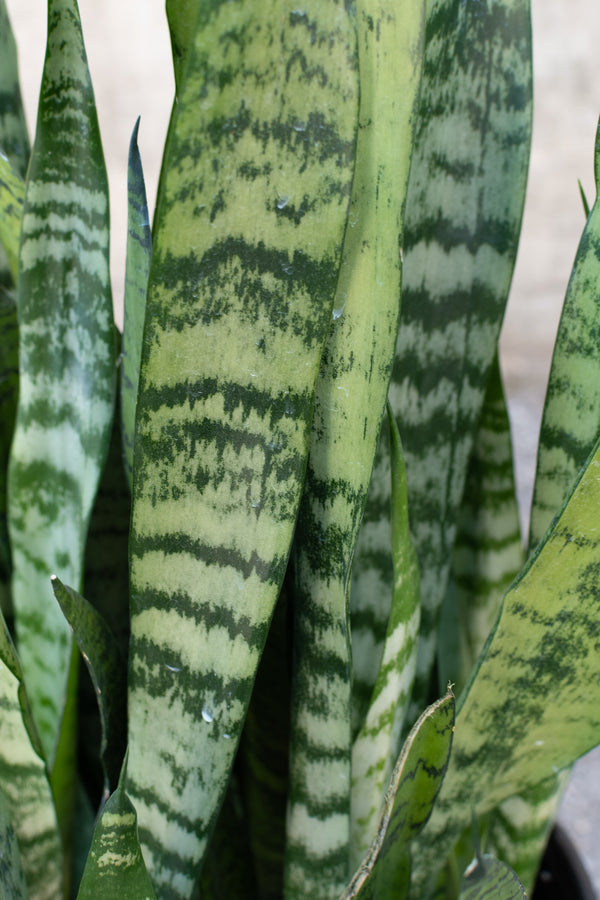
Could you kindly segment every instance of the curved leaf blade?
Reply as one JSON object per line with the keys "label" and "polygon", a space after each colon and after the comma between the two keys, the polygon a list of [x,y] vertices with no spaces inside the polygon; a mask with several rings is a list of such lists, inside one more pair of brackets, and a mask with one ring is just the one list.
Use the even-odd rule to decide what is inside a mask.
{"label": "curved leaf blade", "polygon": [[458,900],[525,900],[526,896],[522,883],[514,871],[504,863],[487,854],[482,854],[466,872],[461,888]]}
{"label": "curved leaf blade", "polygon": [[13,594],[19,650],[34,713],[50,766],[52,765],[64,700],[71,648],[68,627],[51,593],[49,577],[56,570],[70,583],[80,586],[84,542],[90,512],[109,438],[114,396],[114,331],[108,260],[108,202],[106,177],[93,95],[75,0],[50,0],[48,7],[48,39],[34,148],[27,180],[19,262],[18,296],[20,379],[19,405],[9,468],[9,524],[13,555]]}
{"label": "curved leaf blade", "polygon": [[567,766],[598,743],[600,686],[597,665],[600,539],[597,532],[597,512],[600,501],[600,446],[598,442],[561,516],[505,596],[501,615],[469,684],[461,696],[452,759],[433,815],[418,844],[418,867],[415,877],[415,891],[425,891],[462,830],[469,823],[472,807],[479,816],[509,797],[533,787]]}
{"label": "curved leaf blade", "polygon": [[129,790],[138,811],[144,854],[162,897],[188,895],[191,873],[200,862],[226,785],[269,621],[283,579],[304,477],[316,374],[331,317],[354,164],[357,85],[353,20],[341,0],[323,6],[314,0],[292,11],[280,0],[204,5],[174,111],[167,146],[156,219],[137,408],[131,546],[132,631],[129,690]]}
{"label": "curved leaf blade", "polygon": [[418,719],[406,740],[394,768],[384,800],[377,834],[364,860],[358,868],[341,900],[404,900],[408,891],[410,875],[409,847],[426,823],[432,811],[446,772],[453,740],[455,709],[454,695],[450,692],[427,708]]}

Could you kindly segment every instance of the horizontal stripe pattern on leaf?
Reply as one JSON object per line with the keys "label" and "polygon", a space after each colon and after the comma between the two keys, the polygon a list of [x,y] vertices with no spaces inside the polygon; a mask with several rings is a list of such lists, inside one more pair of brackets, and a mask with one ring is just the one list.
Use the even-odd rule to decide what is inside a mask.
{"label": "horizontal stripe pattern on leaf", "polygon": [[9,471],[9,524],[13,553],[13,589],[19,650],[38,727],[51,767],[63,703],[71,643],[68,628],[51,592],[50,575],[56,571],[70,583],[79,586],[87,524],[109,438],[113,407],[115,374],[114,331],[108,260],[108,192],[98,125],[76,3],[72,0],[50,0],[48,7],[48,43],[41,90],[35,143],[27,179],[19,261],[18,301],[20,380],[19,406]]}
{"label": "horizontal stripe pattern on leaf", "polygon": [[130,719],[128,788],[138,811],[144,854],[162,897],[188,896],[222,798],[272,611],[283,578],[304,476],[316,373],[331,318],[353,173],[357,102],[356,52],[352,18],[342,2],[304,4],[299,10],[277,0],[253,2],[203,4],[171,121],[156,217],[137,410],[131,542],[132,631],[129,700]]}

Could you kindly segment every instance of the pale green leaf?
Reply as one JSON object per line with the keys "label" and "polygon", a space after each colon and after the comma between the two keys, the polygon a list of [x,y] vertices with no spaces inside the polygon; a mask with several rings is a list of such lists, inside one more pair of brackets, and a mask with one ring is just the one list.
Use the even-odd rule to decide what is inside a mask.
{"label": "pale green leaf", "polygon": [[0,148],[0,242],[3,246],[14,282],[17,280],[18,266],[17,262],[23,209],[25,186],[21,177],[12,166],[8,158]]}

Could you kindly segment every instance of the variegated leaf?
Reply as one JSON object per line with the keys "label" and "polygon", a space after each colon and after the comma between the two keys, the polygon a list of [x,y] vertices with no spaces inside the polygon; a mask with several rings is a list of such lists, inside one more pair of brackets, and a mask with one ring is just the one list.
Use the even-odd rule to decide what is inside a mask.
{"label": "variegated leaf", "polygon": [[[515,260],[524,197],[531,129],[531,46],[529,0],[466,3],[461,0],[428,0],[424,68],[415,146],[407,200],[401,321],[390,395],[404,447],[407,471],[410,521],[421,573],[422,617],[415,698],[409,719],[413,719],[423,707],[430,685],[441,603],[444,597],[467,465],[499,332]],[[387,565],[379,574],[358,563],[354,589],[362,594],[358,579],[366,568],[365,601],[356,596],[357,605],[368,606],[370,596],[389,597],[392,574],[388,553]],[[390,538],[374,514],[374,535],[364,537],[372,560],[375,549],[384,560]],[[374,652],[381,653],[376,624],[388,614],[374,610]],[[374,486],[387,482],[376,473]]]}
{"label": "variegated leaf", "polygon": [[409,532],[406,484],[406,476],[400,438],[391,410],[388,405],[388,415],[391,438],[390,445],[392,476],[391,505],[391,527],[394,586],[392,605],[380,668],[365,721],[353,745],[352,755],[352,862],[355,867],[366,853],[375,833],[384,796],[384,792],[399,751],[400,735],[406,713],[416,667],[417,638],[420,618],[419,589],[419,575],[415,552]]}
{"label": "variegated leaf", "polygon": [[422,0],[403,0],[392,9],[380,0],[359,0],[357,7],[360,89],[359,126],[351,206],[331,324],[317,383],[307,472],[294,543],[294,664],[285,894],[286,898],[336,898],[349,879],[351,820],[351,658],[347,600],[351,565],[370,478],[378,432],[386,400],[395,346],[400,303],[402,223],[413,138],[412,125],[419,80],[424,10]]}
{"label": "variegated leaf", "polygon": [[599,442],[559,519],[505,596],[499,621],[470,682],[461,697],[451,762],[433,815],[418,843],[415,896],[424,895],[474,808],[479,816],[505,800],[548,779],[598,743],[600,691],[597,665],[600,539],[597,527],[597,513],[600,502],[600,444]]}
{"label": "variegated leaf", "polygon": [[0,776],[0,782],[5,800],[7,813],[11,820],[18,843],[23,871],[27,885],[27,897],[31,900],[56,900],[63,895],[63,854],[54,806],[40,747],[23,682],[23,676],[18,658],[4,621],[0,616]]}
{"label": "variegated leaf", "polygon": [[78,587],[82,576],[82,556],[89,516],[109,438],[112,416],[115,374],[114,333],[108,262],[108,202],[106,176],[76,0],[50,0],[48,7],[48,38],[34,147],[26,185],[18,284],[20,387],[17,421],[9,468],[9,524],[13,555],[13,593],[19,649],[34,713],[49,763],[53,763],[72,647],[68,627],[52,595],[49,577],[54,571]]}
{"label": "variegated leaf", "polygon": [[144,853],[161,897],[187,897],[223,796],[268,626],[285,571],[305,469],[316,375],[331,317],[352,180],[357,112],[357,81],[354,23],[343,1],[322,4],[312,0],[293,10],[281,0],[203,5],[171,121],[159,193],[137,405],[131,540],[132,632],[129,687],[129,789],[138,812]]}
{"label": "variegated leaf", "polygon": [[455,706],[454,697],[450,691],[445,696],[425,710],[413,727],[405,742],[395,766],[386,792],[376,835],[366,856],[357,869],[349,885],[339,900],[404,900],[408,895],[410,876],[410,846],[428,820],[437,797],[447,768],[453,738]]}
{"label": "variegated leaf", "polygon": [[0,242],[4,249],[13,281],[16,282],[18,265],[17,261],[23,211],[24,189],[24,183],[21,177],[0,148]]}
{"label": "variegated leaf", "polygon": [[122,775],[116,790],[108,799],[97,824],[85,869],[77,896],[77,900],[127,900],[155,900],[156,896],[142,856],[137,833],[137,818],[135,809],[126,793]]}
{"label": "variegated leaf", "polygon": [[487,854],[483,854],[476,859],[466,872],[461,888],[458,900],[525,900],[526,896],[522,883],[514,871],[503,862]]}
{"label": "variegated leaf", "polygon": [[504,594],[524,564],[525,556],[521,537],[518,506],[516,496],[510,427],[497,355],[491,369],[481,417],[476,434],[467,472],[447,593],[442,610],[438,642],[439,684],[453,682],[458,694],[463,689],[498,615]]}

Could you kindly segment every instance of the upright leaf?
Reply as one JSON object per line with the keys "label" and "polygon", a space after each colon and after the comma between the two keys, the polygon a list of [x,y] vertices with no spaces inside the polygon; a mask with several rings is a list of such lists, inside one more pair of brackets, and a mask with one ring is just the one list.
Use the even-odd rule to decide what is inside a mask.
{"label": "upright leaf", "polygon": [[503,862],[487,854],[479,856],[465,874],[458,900],[525,900],[526,896],[522,883],[514,871]]}
{"label": "upright leaf", "polygon": [[582,235],[568,285],[554,349],[541,427],[531,518],[530,547],[537,544],[561,507],[600,433],[600,345],[597,336],[600,320],[599,302],[600,264],[600,120],[596,136],[595,165],[596,199]]}
{"label": "upright leaf", "polygon": [[294,543],[294,663],[285,897],[337,898],[349,878],[351,817],[351,658],[348,613],[348,589],[351,565],[368,487],[382,414],[385,406],[397,332],[400,300],[403,215],[413,139],[412,124],[419,79],[424,9],[422,0],[403,0],[392,8],[379,0],[359,0],[357,7],[360,89],[359,127],[351,205],[331,325],[319,371],[306,478]]}
{"label": "upright leaf", "polygon": [[13,594],[20,654],[35,717],[48,759],[52,765],[63,704],[71,649],[69,630],[51,592],[49,576],[56,571],[70,583],[80,586],[84,543],[90,512],[109,438],[114,392],[114,332],[108,262],[108,201],[106,176],[76,0],[48,0],[48,42],[41,89],[36,135],[26,188],[18,282],[20,385],[18,413],[9,471],[9,523],[13,554]]}
{"label": "upright leaf", "polygon": [[600,538],[596,524],[600,498],[600,445],[599,441],[570,499],[545,540],[505,596],[499,621],[480,659],[477,669],[461,697],[450,765],[431,820],[418,843],[418,864],[415,875],[415,896],[427,896],[427,890],[463,827],[469,823],[472,808],[479,816],[508,798],[549,778],[597,744],[600,691],[597,665]]}
{"label": "upright leaf", "polygon": [[516,496],[510,427],[497,355],[491,369],[481,416],[474,442],[466,478],[448,587],[441,614],[438,649],[439,684],[453,682],[458,693],[462,690],[497,618],[504,594],[525,562],[520,530],[519,513]]}
{"label": "upright leaf", "polygon": [[17,261],[23,211],[24,189],[24,182],[0,148],[0,242],[4,249],[13,281],[16,282],[18,265]]}
{"label": "upright leaf", "polygon": [[30,152],[29,140],[22,101],[18,71],[17,50],[5,0],[0,0],[0,146],[19,175],[25,178]]}
{"label": "upright leaf", "polygon": [[0,845],[2,849],[2,858],[0,868],[0,896],[6,900],[27,900],[27,889],[21,863],[18,844],[11,818],[8,805],[2,791],[0,791]]}
{"label": "upright leaf", "polygon": [[131,550],[132,638],[130,648],[128,785],[138,812],[144,855],[162,898],[189,895],[226,786],[271,614],[283,579],[305,472],[315,380],[331,318],[353,173],[357,110],[357,81],[354,21],[342,0],[324,4],[312,0],[296,10],[281,0],[204,4],[171,121],[156,217],[136,419]]}
{"label": "upright leaf", "polygon": [[[410,521],[421,573],[422,616],[416,689],[410,720],[422,710],[430,685],[441,604],[445,594],[458,513],[469,457],[500,329],[514,265],[524,199],[531,130],[531,45],[529,0],[487,0],[466,3],[461,0],[428,0],[424,65],[416,139],[407,200],[401,321],[390,398],[402,437],[407,469]],[[373,593],[390,596],[391,567],[389,563]]]}
{"label": "upright leaf", "polygon": [[420,617],[418,566],[408,527],[406,476],[399,434],[391,411],[388,405],[388,414],[391,436],[390,446],[392,471],[391,514],[392,551],[394,571],[394,588],[392,605],[380,668],[365,721],[353,745],[352,756],[352,861],[355,866],[365,854],[373,838],[380,812],[385,789],[398,754],[401,731],[405,718],[416,666],[416,646]]}
{"label": "upright leaf", "polygon": [[151,233],[142,164],[137,141],[139,126],[138,118],[131,138],[128,168],[128,225],[126,271],[124,297],[124,318],[121,375],[121,412],[124,459],[128,482],[131,488],[136,407],[148,278],[151,255]]}

